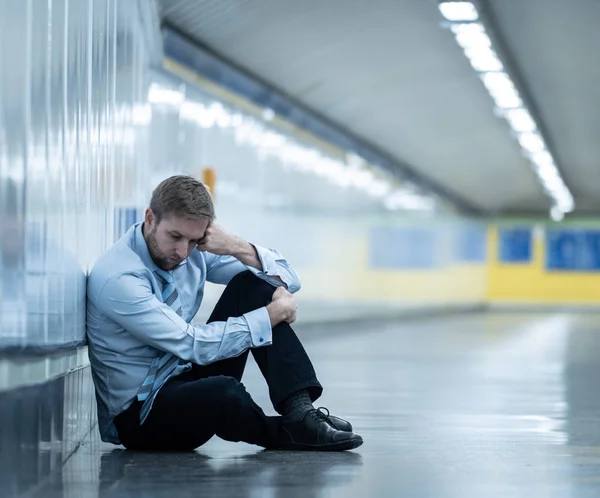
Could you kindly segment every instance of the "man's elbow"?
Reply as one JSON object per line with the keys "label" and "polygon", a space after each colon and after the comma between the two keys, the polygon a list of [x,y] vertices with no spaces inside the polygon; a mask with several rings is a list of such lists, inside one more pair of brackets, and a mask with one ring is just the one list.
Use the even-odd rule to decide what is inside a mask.
{"label": "man's elbow", "polygon": [[294,274],[293,277],[290,282],[287,286],[287,290],[291,293],[293,294],[297,292],[301,289],[301,282],[298,276],[299,275]]}

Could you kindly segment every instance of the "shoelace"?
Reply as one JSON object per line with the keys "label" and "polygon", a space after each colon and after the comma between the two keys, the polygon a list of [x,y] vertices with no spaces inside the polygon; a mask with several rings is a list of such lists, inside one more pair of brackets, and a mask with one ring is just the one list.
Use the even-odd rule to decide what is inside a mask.
{"label": "shoelace", "polygon": [[315,416],[325,421],[333,428],[337,430],[337,428],[333,422],[330,418],[330,413],[328,409],[324,407],[320,407],[316,409],[315,408],[314,412]]}
{"label": "shoelace", "polygon": [[325,417],[328,419],[329,419],[330,415],[330,413],[328,409],[324,407],[320,407],[316,409],[320,416]]}

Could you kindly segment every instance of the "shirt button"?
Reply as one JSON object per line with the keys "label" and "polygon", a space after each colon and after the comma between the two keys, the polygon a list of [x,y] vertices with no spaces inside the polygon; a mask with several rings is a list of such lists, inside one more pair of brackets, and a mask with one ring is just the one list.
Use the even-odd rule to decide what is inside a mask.
{"label": "shirt button", "polygon": [[260,341],[261,343],[265,341],[264,340],[262,337],[259,339],[259,343]]}

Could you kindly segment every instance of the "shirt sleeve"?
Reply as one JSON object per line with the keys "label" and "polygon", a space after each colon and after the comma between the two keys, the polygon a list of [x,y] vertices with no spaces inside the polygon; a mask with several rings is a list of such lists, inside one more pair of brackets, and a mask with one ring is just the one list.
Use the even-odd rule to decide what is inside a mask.
{"label": "shirt sleeve", "polygon": [[239,355],[249,348],[270,345],[272,341],[272,333],[267,308],[260,308],[238,317],[233,317],[225,321],[193,325],[189,324],[170,307],[162,302],[153,294],[150,282],[141,276],[129,272],[112,278],[104,286],[97,300],[97,305],[101,311],[141,341],[157,349],[168,352],[184,360],[203,365]]}
{"label": "shirt sleeve", "polygon": [[214,283],[227,285],[234,276],[244,271],[249,270],[255,275],[276,287],[281,286],[282,282],[272,277],[279,277],[283,282],[289,292],[294,293],[300,290],[301,284],[298,274],[296,272],[282,255],[277,251],[273,249],[269,249],[253,244],[256,250],[263,269],[259,270],[253,267],[245,265],[233,256],[219,256],[208,253],[204,253],[207,266],[207,280]]}

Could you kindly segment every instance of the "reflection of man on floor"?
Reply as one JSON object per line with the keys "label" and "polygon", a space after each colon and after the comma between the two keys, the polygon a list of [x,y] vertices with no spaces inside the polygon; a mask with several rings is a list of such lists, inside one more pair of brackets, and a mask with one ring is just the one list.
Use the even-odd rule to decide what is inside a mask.
{"label": "reflection of man on floor", "polygon": [[[301,288],[297,274],[278,251],[250,244],[213,223],[214,211],[212,200],[204,186],[190,177],[176,176],[164,181],[155,189],[143,223],[136,224],[94,266],[88,281],[88,333],[90,357],[98,402],[100,429],[103,440],[131,448],[166,450],[185,450],[200,447],[215,434],[228,441],[241,441],[273,449],[316,450],[348,450],[362,445],[361,437],[352,433],[351,424],[311,405],[323,392],[310,360],[291,326],[296,316],[296,303],[293,293]],[[281,416],[267,417],[246,391],[241,380],[250,350],[268,384],[272,404]],[[189,323],[200,308],[205,281],[227,285],[206,325],[193,325]]]}
{"label": "reflection of man on floor", "polygon": [[[329,491],[342,486],[348,486],[360,475],[363,464],[361,454],[354,452],[341,452],[333,454],[313,453],[309,459],[302,453],[288,453],[283,460],[278,452],[262,451],[226,459],[214,459],[197,452],[180,453],[175,461],[169,453],[143,452],[133,452],[120,449],[115,449],[101,455],[99,489],[101,497],[123,494],[148,494],[148,490],[167,489],[174,482],[185,483],[185,495],[190,496],[210,497],[217,496],[225,498],[233,496],[237,498],[263,496],[267,495],[273,498],[284,498],[293,497],[312,498],[327,496]],[[154,473],[154,478],[149,482],[148,475]],[[164,479],[157,475],[164,471]]]}

